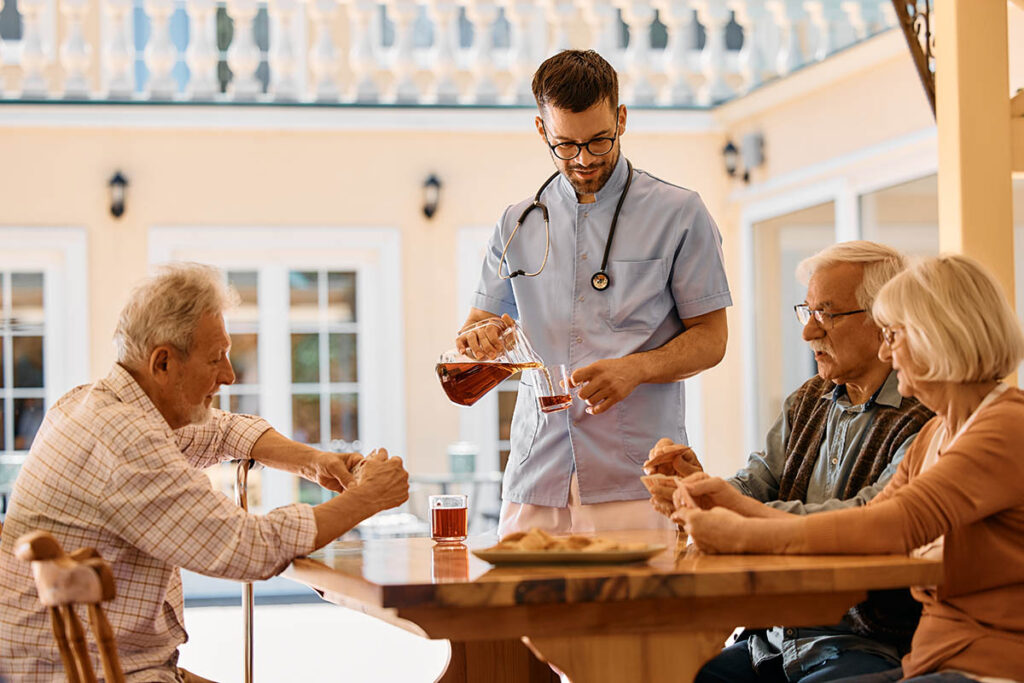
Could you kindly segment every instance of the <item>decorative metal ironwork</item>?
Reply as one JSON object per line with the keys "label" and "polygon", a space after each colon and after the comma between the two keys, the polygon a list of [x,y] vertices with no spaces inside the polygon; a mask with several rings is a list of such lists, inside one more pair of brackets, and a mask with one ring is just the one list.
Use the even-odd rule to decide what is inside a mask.
{"label": "decorative metal ironwork", "polygon": [[934,37],[931,20],[932,0],[892,0],[898,19],[914,61],[918,74],[927,96],[934,116],[936,111],[935,64]]}

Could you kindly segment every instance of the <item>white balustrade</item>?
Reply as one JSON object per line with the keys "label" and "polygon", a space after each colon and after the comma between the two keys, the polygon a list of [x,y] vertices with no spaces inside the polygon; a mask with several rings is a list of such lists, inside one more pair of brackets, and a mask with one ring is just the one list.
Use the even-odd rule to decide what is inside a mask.
{"label": "white balustrade", "polygon": [[775,74],[766,58],[765,43],[774,38],[775,28],[774,21],[766,9],[764,0],[731,0],[728,5],[735,13],[737,23],[744,28],[744,41],[738,57],[738,68],[742,83],[741,89],[745,92],[754,88]]}
{"label": "white balustrade", "polygon": [[550,56],[558,52],[572,47],[571,29],[577,20],[577,7],[574,0],[547,0],[541,6],[546,10],[550,29],[550,37],[547,44],[546,56]]}
{"label": "white balustrade", "polygon": [[131,15],[132,0],[103,0],[106,11],[101,58],[101,75],[104,81],[101,91],[105,93],[107,98],[113,100],[130,98],[134,89],[133,72],[134,51],[132,46],[134,22]]}
{"label": "white balustrade", "polygon": [[779,48],[776,59],[776,70],[779,75],[787,75],[805,63],[801,32],[806,19],[806,14],[803,8],[803,0],[767,0],[766,5],[773,14],[780,31],[780,37]]}
{"label": "white balustrade", "polygon": [[698,18],[705,28],[705,45],[700,56],[700,66],[704,79],[698,93],[698,102],[705,106],[717,104],[734,96],[736,92],[726,79],[726,31],[731,17],[729,7],[717,0],[695,0],[694,4],[698,14]]}
{"label": "white balustrade", "polygon": [[44,75],[44,70],[48,60],[43,42],[40,20],[45,0],[20,0],[19,5],[22,21],[22,42],[21,65],[22,72],[21,97],[25,99],[44,98],[50,96],[49,85]]}
{"label": "white balustrade", "polygon": [[413,104],[421,100],[421,96],[415,80],[416,65],[414,57],[414,25],[419,13],[419,4],[414,0],[393,0],[389,6],[389,11],[395,27],[395,38],[390,69],[393,78],[383,99],[385,103]]}
{"label": "white balustrade", "polygon": [[233,21],[233,36],[227,52],[227,59],[232,75],[229,87],[235,99],[242,100],[254,100],[261,94],[262,85],[256,73],[261,61],[261,51],[256,40],[254,25],[259,9],[258,0],[228,0],[227,6]]}
{"label": "white balustrade", "polygon": [[[349,18],[349,69],[351,73],[351,86],[347,95],[348,101],[372,103],[379,99],[379,91],[374,75],[378,65],[376,50],[377,43],[370,27],[375,26],[373,18],[378,9],[378,4],[373,0],[346,0]],[[315,15],[314,22],[318,27],[318,36],[317,43],[330,50],[329,54],[333,55],[333,39]],[[313,52],[310,60],[314,65],[328,62]],[[317,92],[322,92],[321,88],[326,85],[325,76],[318,76]],[[333,4],[334,0],[310,0],[317,3]],[[333,56],[329,62],[333,70]],[[327,99],[318,95],[318,99]],[[314,72],[319,70],[314,66]]]}
{"label": "white balustrade", "polygon": [[465,103],[480,104],[496,104],[500,93],[495,79],[496,71],[494,58],[493,33],[494,23],[498,16],[499,10],[498,5],[491,0],[470,0],[465,8],[467,19],[471,22],[473,29],[473,43],[470,53],[471,57],[469,70],[472,76],[473,87],[470,93],[461,98]]}
{"label": "white balustrade", "polygon": [[628,0],[620,5],[621,16],[629,31],[629,42],[625,52],[625,69],[619,81],[623,82],[622,95],[623,100],[634,104],[649,105],[655,103],[656,91],[652,82],[652,49],[650,35],[651,26],[655,18],[655,8],[645,0]]}
{"label": "white balustrade", "polygon": [[511,57],[509,65],[512,84],[503,96],[502,103],[531,105],[534,101],[532,93],[532,75],[536,69],[538,62],[535,37],[534,25],[538,18],[538,10],[533,0],[505,0],[505,14],[510,23],[510,51]]}
{"label": "white balustrade", "polygon": [[688,106],[695,103],[696,92],[690,79],[695,70],[692,59],[695,48],[695,28],[693,20],[693,6],[691,0],[654,0],[653,4],[658,11],[661,21],[666,25],[667,35],[667,43],[662,58],[662,71],[665,75],[665,82],[658,96],[658,104],[665,106]]}
{"label": "white balustrade", "polygon": [[[810,61],[821,61],[852,43],[897,25],[889,0],[142,0],[151,31],[142,54],[136,56],[133,0],[19,0],[22,39],[1,45],[14,73],[14,91],[0,92],[4,99],[86,98],[167,100],[176,98],[184,80],[184,98],[201,101],[337,102],[340,98],[352,103],[531,105],[531,78],[540,61],[562,49],[591,47],[603,55],[619,73],[623,102],[634,105],[709,106],[751,90],[768,79],[789,74]],[[232,75],[228,94],[220,95],[217,9],[224,1],[235,32],[226,56]],[[171,18],[180,7],[187,18],[189,39],[183,55],[171,38]],[[269,47],[265,54],[256,42],[254,24],[264,3],[268,11]],[[651,32],[656,16],[665,27],[668,42],[663,50],[652,47]],[[140,55],[149,74],[144,93],[135,93],[135,61]],[[742,49],[729,49],[725,39],[734,19],[743,33]],[[385,49],[380,21],[386,15],[394,25],[394,43]],[[459,36],[462,11],[472,27],[472,43],[464,48]],[[496,26],[502,16],[509,29],[508,44],[495,44]],[[266,95],[257,72],[265,55],[270,69]],[[432,41],[426,43],[418,33],[424,13],[431,24]],[[55,50],[57,22],[51,8],[60,8],[60,46]],[[705,33],[704,47],[697,50],[697,18]],[[184,57],[189,72],[175,77],[175,66]],[[631,37],[625,48],[620,37],[625,27]],[[85,28],[98,25],[95,35]],[[93,68],[98,58],[98,82]]]}
{"label": "white balustrade", "polygon": [[299,100],[302,89],[298,70],[302,64],[299,52],[295,44],[295,32],[299,30],[302,17],[299,11],[302,6],[298,0],[268,0],[268,7],[270,52],[268,58],[270,78],[269,91],[274,100],[287,102]]}
{"label": "white balustrade", "polygon": [[427,14],[433,25],[433,46],[429,56],[432,63],[432,77],[423,102],[430,104],[456,104],[459,93],[455,77],[457,69],[458,37],[458,28],[457,24],[459,7],[456,0],[429,0],[427,7]]}
{"label": "white balustrade", "polygon": [[177,59],[177,52],[171,39],[170,30],[170,19],[175,7],[175,0],[145,0],[145,9],[150,21],[150,36],[145,49],[146,65],[149,71],[149,76],[146,91],[150,99],[167,100],[174,96],[177,86],[172,73]]}
{"label": "white balustrade", "polygon": [[89,6],[89,0],[61,0],[60,7],[65,18],[65,39],[60,48],[60,59],[64,74],[64,97],[71,99],[83,99],[90,97],[91,87],[88,76],[91,54],[91,46],[86,42],[83,25]]}

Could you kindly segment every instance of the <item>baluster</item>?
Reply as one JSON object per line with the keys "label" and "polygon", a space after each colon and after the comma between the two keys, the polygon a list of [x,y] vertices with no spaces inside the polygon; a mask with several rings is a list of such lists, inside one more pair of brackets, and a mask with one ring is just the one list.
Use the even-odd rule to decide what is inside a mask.
{"label": "baluster", "polygon": [[414,78],[416,67],[414,56],[414,24],[418,14],[418,3],[414,0],[393,0],[387,5],[395,27],[395,40],[392,52],[391,69],[393,77],[384,100],[388,102],[407,104],[420,102],[420,93]]}
{"label": "baluster", "polygon": [[[379,91],[374,77],[377,66],[376,52],[377,42],[371,29],[374,13],[379,11],[375,0],[347,0],[349,20],[349,67],[352,74],[352,82],[347,98],[351,101],[363,103],[371,103],[378,101]],[[334,52],[329,32],[318,39],[318,43],[326,41]],[[317,29],[321,34],[326,29],[321,26]],[[316,0],[321,3],[326,0]]]}
{"label": "baluster", "polygon": [[270,74],[269,91],[277,101],[295,101],[299,99],[301,88],[297,73],[300,60],[295,44],[294,33],[296,26],[295,15],[302,5],[295,0],[268,0],[268,15],[270,32],[270,41],[269,68]]}
{"label": "baluster", "polygon": [[91,89],[87,72],[90,63],[91,49],[85,39],[83,28],[85,15],[89,8],[88,0],[61,0],[59,7],[65,16],[65,39],[60,48],[59,54],[64,72],[64,97],[70,99],[80,99],[89,97]]}
{"label": "baluster", "polygon": [[878,32],[882,26],[883,20],[879,6],[879,0],[843,0],[842,7],[846,10],[851,27],[857,40],[862,40]]}
{"label": "baluster", "polygon": [[177,85],[172,75],[177,56],[176,50],[171,40],[169,24],[175,5],[174,0],[145,0],[145,9],[150,21],[151,32],[145,51],[146,65],[149,71],[147,90],[150,99],[171,99],[174,95]]}
{"label": "baluster", "polygon": [[133,21],[130,16],[132,5],[131,0],[104,0],[105,14],[105,23],[101,41],[101,75],[104,82],[103,90],[107,99],[125,99],[131,97],[134,88],[132,69],[134,55],[132,47],[133,33]]}
{"label": "baluster", "polygon": [[227,51],[227,60],[232,76],[229,88],[234,100],[254,100],[261,93],[262,85],[256,74],[261,60],[261,52],[256,40],[253,26],[259,7],[257,0],[227,0],[228,9],[233,22],[233,36]]}
{"label": "baluster", "polygon": [[186,5],[189,16],[190,28],[189,44],[186,49],[186,58],[189,71],[189,78],[186,89],[188,97],[195,100],[212,100],[219,92],[219,83],[217,69],[220,57],[216,40],[216,0],[186,0]]}
{"label": "baluster", "polygon": [[625,86],[623,99],[632,104],[652,104],[657,93],[651,81],[651,51],[650,29],[655,17],[655,9],[645,0],[631,0],[622,4],[622,18],[629,29],[629,43],[625,53]]}
{"label": "baluster", "polygon": [[619,37],[619,29],[618,12],[612,0],[579,0],[579,5],[585,22],[590,29],[591,37],[591,44],[595,45],[595,50],[605,58],[618,72],[622,72],[624,59]]}
{"label": "baluster", "polygon": [[730,98],[736,93],[725,79],[726,57],[726,27],[730,20],[730,9],[717,0],[696,0],[695,4],[700,22],[704,25],[706,38],[704,48],[700,55],[700,66],[704,79],[698,93],[698,101],[705,105],[713,105]]}
{"label": "baluster", "polygon": [[727,6],[735,12],[736,21],[744,30],[744,42],[737,60],[742,81],[743,92],[747,92],[761,83],[771,73],[764,55],[762,40],[766,29],[774,26],[773,21],[765,8],[763,0],[731,0]]}
{"label": "baluster", "polygon": [[776,70],[780,76],[784,76],[806,63],[802,50],[799,26],[801,21],[805,19],[805,15],[802,5],[802,0],[767,0],[766,5],[775,17],[780,33],[779,48],[776,61]]}
{"label": "baluster", "polygon": [[47,61],[41,31],[40,18],[45,0],[20,0],[19,6],[22,22],[22,48],[21,61],[22,73],[21,96],[24,99],[45,98],[49,96],[49,88],[43,71]]}
{"label": "baluster", "polygon": [[658,97],[659,105],[691,105],[695,99],[695,93],[689,77],[693,71],[691,60],[692,52],[695,47],[692,4],[689,0],[654,0],[652,4],[658,10],[661,20],[666,25],[668,40],[663,57],[663,67],[667,80]]}
{"label": "baluster", "polygon": [[473,75],[473,90],[470,94],[471,101],[475,103],[496,103],[499,93],[494,77],[496,71],[493,54],[493,25],[498,15],[498,5],[491,0],[471,0],[466,6],[466,16],[473,26],[473,43],[471,65],[471,71]]}
{"label": "baluster", "polygon": [[546,56],[550,56],[558,52],[572,47],[570,32],[572,26],[576,20],[577,8],[572,0],[546,0],[542,5],[546,11],[549,24],[551,28],[550,39],[548,43]]}
{"label": "baluster", "polygon": [[880,0],[876,6],[880,17],[880,30],[899,26],[899,21],[896,15],[894,5],[890,2],[884,2]]}
{"label": "baluster", "polygon": [[509,66],[512,76],[512,85],[508,103],[530,104],[534,102],[531,85],[532,75],[538,66],[533,37],[534,33],[533,28],[537,10],[533,0],[505,0],[505,12],[511,26],[510,46],[511,58]]}
{"label": "baluster", "polygon": [[813,53],[813,60],[822,61],[831,54],[848,45],[852,42],[852,36],[846,13],[840,5],[839,0],[805,0],[804,6],[817,35],[816,47]]}
{"label": "baluster", "polygon": [[454,104],[458,99],[458,89],[455,79],[455,74],[457,70],[456,57],[458,49],[458,26],[457,22],[458,6],[455,0],[430,0],[427,9],[429,17],[433,25],[434,44],[430,52],[433,65],[431,71],[433,78],[423,100],[428,103],[437,103]]}

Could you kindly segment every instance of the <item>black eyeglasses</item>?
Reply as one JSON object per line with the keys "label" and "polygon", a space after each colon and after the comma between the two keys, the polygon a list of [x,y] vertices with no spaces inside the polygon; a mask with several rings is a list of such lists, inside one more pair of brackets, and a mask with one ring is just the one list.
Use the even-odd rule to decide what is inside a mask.
{"label": "black eyeglasses", "polygon": [[614,137],[596,137],[584,143],[565,142],[552,145],[547,139],[546,132],[543,122],[540,123],[544,129],[545,139],[549,147],[557,158],[568,161],[574,159],[579,156],[584,147],[591,155],[598,156],[603,156],[609,153],[612,149],[617,136],[617,125]]}
{"label": "black eyeglasses", "polygon": [[867,309],[860,309],[851,311],[835,313],[822,310],[811,309],[807,304],[798,304],[793,307],[797,318],[801,325],[806,325],[813,316],[819,326],[824,330],[831,330],[835,324],[835,318],[852,315],[860,313],[865,313]]}

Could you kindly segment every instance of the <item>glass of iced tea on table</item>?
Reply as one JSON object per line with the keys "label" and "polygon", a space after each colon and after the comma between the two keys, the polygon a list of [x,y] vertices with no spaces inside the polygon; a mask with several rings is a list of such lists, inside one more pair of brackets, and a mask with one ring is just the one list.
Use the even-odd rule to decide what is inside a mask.
{"label": "glass of iced tea on table", "polygon": [[468,526],[468,518],[467,495],[453,494],[451,495],[431,495],[428,500],[431,517],[431,538],[438,543],[460,543],[467,538]]}
{"label": "glass of iced tea on table", "polygon": [[569,383],[568,370],[564,364],[544,366],[536,371],[537,381],[537,394],[540,410],[545,413],[552,413],[567,409],[571,404],[572,398],[569,392]]}

